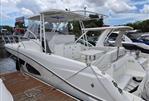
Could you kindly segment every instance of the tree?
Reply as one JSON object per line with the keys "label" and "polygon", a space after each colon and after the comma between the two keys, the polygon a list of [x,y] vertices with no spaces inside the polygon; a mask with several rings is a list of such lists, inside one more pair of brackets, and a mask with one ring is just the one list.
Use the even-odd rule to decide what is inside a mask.
{"label": "tree", "polygon": [[[92,19],[83,21],[84,27],[87,28],[100,27],[102,27],[104,23],[103,22],[103,17],[99,18],[99,16],[97,15],[90,15],[88,16]],[[83,33],[81,33],[81,29],[79,21],[70,21],[72,22],[68,22],[68,31],[71,33],[77,35],[75,36],[79,36]],[[72,26],[70,25],[73,25],[73,29],[71,29]],[[94,34],[93,32],[92,34]]]}
{"label": "tree", "polygon": [[7,29],[7,31],[12,33],[13,31],[13,27],[6,25],[4,25],[3,27],[2,25],[3,29]]}
{"label": "tree", "polygon": [[141,30],[143,32],[149,32],[149,19],[142,21],[138,21],[134,23],[129,23],[125,25],[130,26],[134,28],[134,29]]}
{"label": "tree", "polygon": [[81,32],[81,28],[79,22],[80,21],[72,21],[67,23],[69,24],[66,26],[68,26],[68,30],[70,34],[75,34],[76,36],[80,36]]}

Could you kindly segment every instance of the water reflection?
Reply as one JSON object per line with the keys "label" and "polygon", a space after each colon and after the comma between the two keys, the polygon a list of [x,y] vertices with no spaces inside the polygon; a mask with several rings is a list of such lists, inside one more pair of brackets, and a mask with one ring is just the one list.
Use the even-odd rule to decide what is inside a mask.
{"label": "water reflection", "polygon": [[2,58],[4,59],[0,59],[0,73],[11,72],[12,72],[16,71],[15,66],[16,68],[15,61],[13,59],[9,58]]}

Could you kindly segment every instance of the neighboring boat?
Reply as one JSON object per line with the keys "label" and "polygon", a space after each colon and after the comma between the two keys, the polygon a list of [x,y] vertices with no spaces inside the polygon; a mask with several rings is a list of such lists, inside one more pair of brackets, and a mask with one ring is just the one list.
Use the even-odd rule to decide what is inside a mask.
{"label": "neighboring boat", "polygon": [[133,42],[140,43],[145,43],[143,44],[149,45],[149,33],[142,33],[141,31],[137,30],[131,30],[133,31],[128,31],[125,35],[129,37]]}
{"label": "neighboring boat", "polygon": [[141,34],[142,34],[140,30],[132,30],[127,32],[126,31],[125,35],[130,38],[133,42],[138,42],[137,38],[141,36]]}
{"label": "neighboring boat", "polygon": [[[121,47],[122,45],[125,49],[129,50],[130,55],[133,55],[136,59],[143,67],[145,69],[149,67],[149,54],[148,56],[149,50],[149,46],[141,43],[135,43],[130,40],[132,39],[130,39],[125,35],[124,34],[128,32],[131,28],[132,29],[131,27],[123,26],[115,26],[113,27],[109,27],[93,28],[85,28],[86,32],[87,34],[90,31],[96,32],[101,31],[103,31],[98,37],[95,42],[96,42],[95,45],[97,47],[103,48],[104,47],[115,47],[115,49],[117,49],[116,45]],[[114,42],[118,39],[120,40],[117,43],[117,44]],[[118,37],[119,36],[121,37]]]}
{"label": "neighboring boat", "polygon": [[[89,50],[87,51],[89,44],[86,40],[86,46],[79,43],[75,43],[75,35],[64,35],[58,31],[54,30],[54,29],[50,32],[45,32],[51,30],[46,28],[45,24],[49,23],[53,23],[64,22],[76,20],[81,21],[87,18],[83,16],[74,12],[58,10],[52,10],[50,11],[42,12],[38,15],[29,18],[32,20],[40,21],[40,35],[33,33],[38,31],[31,31],[32,27],[29,27],[25,36],[32,38],[34,37],[34,39],[24,39],[16,43],[9,43],[5,44],[6,50],[17,58],[17,69],[20,70],[20,69],[24,72],[54,86],[54,87],[59,89],[81,100],[90,101],[145,101],[138,97],[121,89],[117,83],[106,73],[100,71],[100,69],[92,65],[94,59],[96,54],[99,55],[104,53],[99,50]],[[133,68],[130,72],[136,73]],[[143,75],[140,72],[137,76]]]}
{"label": "neighboring boat", "polygon": [[139,37],[137,39],[138,42],[143,43],[149,45],[149,33],[145,33],[147,34],[143,34]]}

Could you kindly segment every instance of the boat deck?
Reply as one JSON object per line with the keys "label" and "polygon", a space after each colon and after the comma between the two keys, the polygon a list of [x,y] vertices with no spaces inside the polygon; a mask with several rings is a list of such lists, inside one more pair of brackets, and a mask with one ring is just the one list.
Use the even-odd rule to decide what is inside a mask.
{"label": "boat deck", "polygon": [[75,99],[60,91],[51,86],[49,86],[29,76],[21,73],[19,72],[14,72],[12,73],[0,74],[0,79],[1,77],[3,81],[8,90],[10,91],[14,99],[14,101],[76,101]]}

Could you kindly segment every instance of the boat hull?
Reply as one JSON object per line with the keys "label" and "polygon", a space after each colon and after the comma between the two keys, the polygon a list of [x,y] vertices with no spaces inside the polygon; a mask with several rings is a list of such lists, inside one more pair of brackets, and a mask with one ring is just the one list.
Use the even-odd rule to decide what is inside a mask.
{"label": "boat hull", "polygon": [[39,63],[35,60],[27,56],[22,53],[21,53],[9,48],[6,48],[7,51],[18,58],[22,60],[27,64],[31,65],[32,67],[36,68],[36,70],[40,71],[40,74],[42,75],[39,76],[29,72],[26,68],[26,66],[22,66],[21,70],[22,70],[26,73],[42,81],[51,85],[56,88],[61,89],[59,90],[63,91],[68,94],[80,100],[89,101],[95,100],[99,101],[103,101],[105,100],[100,100],[100,99],[93,96],[87,93],[72,85],[67,82],[51,71],[47,69],[41,64]]}

